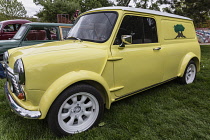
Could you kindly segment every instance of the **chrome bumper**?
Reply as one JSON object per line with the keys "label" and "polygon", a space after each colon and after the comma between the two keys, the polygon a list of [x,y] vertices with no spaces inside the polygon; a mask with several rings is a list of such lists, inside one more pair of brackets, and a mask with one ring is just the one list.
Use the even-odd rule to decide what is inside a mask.
{"label": "chrome bumper", "polygon": [[25,118],[33,119],[37,119],[40,118],[41,114],[41,112],[39,111],[33,111],[27,110],[18,105],[12,97],[9,92],[8,87],[8,83],[7,81],[4,87],[4,91],[6,95],[6,97],[8,101],[10,106],[14,112],[20,116],[21,116]]}

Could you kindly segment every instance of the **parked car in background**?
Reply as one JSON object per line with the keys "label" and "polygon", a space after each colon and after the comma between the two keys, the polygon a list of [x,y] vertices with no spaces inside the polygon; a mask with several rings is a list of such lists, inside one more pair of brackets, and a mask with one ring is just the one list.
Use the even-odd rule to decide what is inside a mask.
{"label": "parked car in background", "polygon": [[56,41],[63,40],[67,35],[69,31],[72,26],[72,24],[56,23],[42,23],[30,22],[32,23],[27,23],[21,26],[21,27],[19,30],[11,40],[0,40],[0,62],[2,59],[3,53],[9,49],[17,47],[32,45],[42,43]]}
{"label": "parked car in background", "polygon": [[1,21],[0,24],[0,40],[7,40],[13,38],[13,37],[19,29],[20,28],[22,24],[29,23],[32,21],[21,19],[17,19],[15,20],[9,20]]}

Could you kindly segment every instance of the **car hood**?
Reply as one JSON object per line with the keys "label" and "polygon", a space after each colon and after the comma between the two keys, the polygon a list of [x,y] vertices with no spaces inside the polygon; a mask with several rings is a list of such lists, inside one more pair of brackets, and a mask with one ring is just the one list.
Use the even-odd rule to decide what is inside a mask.
{"label": "car hood", "polygon": [[31,55],[35,55],[37,54],[50,52],[55,51],[67,50],[71,49],[75,49],[87,47],[87,46],[83,44],[80,42],[64,41],[59,41],[57,42],[52,42],[40,44],[35,45],[31,46],[16,48],[9,51],[10,55],[12,55],[12,57],[21,56],[21,57]]}
{"label": "car hood", "polygon": [[69,52],[77,52],[81,50],[84,50],[84,48],[92,47],[93,48],[98,48],[98,45],[94,43],[75,41],[69,40],[65,40],[67,41],[60,41],[52,42],[41,44],[34,45],[32,46],[28,46],[24,47],[16,48],[9,50],[10,58],[9,56],[9,61],[11,61],[11,63],[10,64],[17,60],[19,58],[24,58],[43,55],[51,54],[55,54],[59,52],[64,51],[61,53],[65,53],[67,49],[68,50],[72,50]]}
{"label": "car hood", "polygon": [[18,40],[0,40],[0,47],[9,46],[15,46],[13,45],[18,46],[20,41]]}
{"label": "car hood", "polygon": [[18,40],[0,40],[0,46],[3,45],[12,44],[14,44],[20,41]]}

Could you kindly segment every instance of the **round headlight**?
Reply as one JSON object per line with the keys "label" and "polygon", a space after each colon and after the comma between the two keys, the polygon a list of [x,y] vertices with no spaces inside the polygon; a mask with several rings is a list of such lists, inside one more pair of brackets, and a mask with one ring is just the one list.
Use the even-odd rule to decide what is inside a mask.
{"label": "round headlight", "polygon": [[25,84],[25,72],[23,63],[22,59],[17,59],[14,65],[14,73],[18,82],[21,84]]}
{"label": "round headlight", "polygon": [[5,53],[4,51],[3,57],[3,61],[7,63],[8,63],[9,54],[7,50]]}

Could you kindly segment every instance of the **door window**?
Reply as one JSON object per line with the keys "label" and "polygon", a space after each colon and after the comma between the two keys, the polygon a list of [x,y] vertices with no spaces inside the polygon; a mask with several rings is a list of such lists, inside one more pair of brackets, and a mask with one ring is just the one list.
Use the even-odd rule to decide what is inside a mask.
{"label": "door window", "polygon": [[14,32],[18,31],[18,30],[21,26],[21,24],[9,24],[5,26],[3,30],[5,31],[3,32]]}
{"label": "door window", "polygon": [[60,28],[62,29],[62,33],[63,39],[66,39],[71,28],[69,27],[70,28],[64,27]]}
{"label": "door window", "polygon": [[5,26],[3,30],[5,31],[3,32],[14,32],[15,30],[13,24],[9,24]]}
{"label": "door window", "polygon": [[136,44],[151,43],[157,43],[158,41],[157,33],[156,24],[155,20],[152,18],[147,17],[133,16],[128,15],[126,16],[125,16],[119,29],[117,36],[115,40],[114,45],[119,45],[122,43],[121,38],[122,35],[131,35],[132,37],[132,44]]}
{"label": "door window", "polygon": [[144,31],[144,42],[142,43],[157,43],[158,41],[157,33],[156,24],[155,20],[152,18],[144,17],[143,19],[144,29],[143,27]]}
{"label": "door window", "polygon": [[39,40],[58,40],[58,31],[56,27],[32,27],[27,34],[25,39],[26,41]]}

